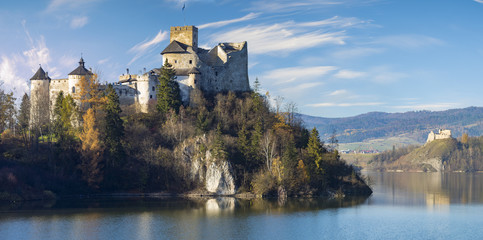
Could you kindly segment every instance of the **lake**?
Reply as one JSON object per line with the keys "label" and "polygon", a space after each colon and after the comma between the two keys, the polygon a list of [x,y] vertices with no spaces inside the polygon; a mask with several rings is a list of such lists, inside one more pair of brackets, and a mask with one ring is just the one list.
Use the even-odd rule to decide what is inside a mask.
{"label": "lake", "polygon": [[365,172],[372,179],[373,195],[367,199],[355,198],[343,200],[303,199],[290,199],[286,201],[270,200],[242,200],[231,198],[205,199],[187,199],[171,198],[147,199],[131,198],[90,199],[50,202],[30,202],[19,205],[1,206],[0,211],[0,239],[7,239],[481,239],[483,235],[483,173],[468,174],[464,173],[381,173]]}

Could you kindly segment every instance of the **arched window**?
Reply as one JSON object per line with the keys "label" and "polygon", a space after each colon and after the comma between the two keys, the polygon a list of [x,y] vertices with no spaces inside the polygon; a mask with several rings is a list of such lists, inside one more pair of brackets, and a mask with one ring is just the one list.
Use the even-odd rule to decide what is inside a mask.
{"label": "arched window", "polygon": [[75,86],[73,86],[72,89],[72,93],[75,93]]}

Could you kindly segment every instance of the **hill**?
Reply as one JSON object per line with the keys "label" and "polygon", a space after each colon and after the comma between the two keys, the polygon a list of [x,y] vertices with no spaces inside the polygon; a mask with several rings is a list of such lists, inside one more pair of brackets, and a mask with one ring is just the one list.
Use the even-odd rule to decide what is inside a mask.
{"label": "hill", "polygon": [[385,152],[375,156],[369,162],[369,168],[384,171],[428,171],[432,172],[453,171],[461,171],[468,172],[481,171],[483,168],[483,137],[467,137],[459,141],[453,138],[447,139],[435,140],[420,147],[409,147]]}
{"label": "hill", "polygon": [[340,143],[347,143],[366,142],[370,140],[380,139],[385,140],[391,138],[397,144],[397,138],[414,143],[424,143],[429,132],[438,128],[451,129],[453,136],[457,137],[467,132],[470,136],[478,136],[483,135],[483,107],[469,107],[461,109],[454,109],[443,111],[414,111],[402,113],[394,113],[372,112],[352,117],[340,118],[327,118],[301,115],[307,128],[311,128],[316,127],[321,134],[322,139],[329,139],[333,132],[336,131],[336,136]]}

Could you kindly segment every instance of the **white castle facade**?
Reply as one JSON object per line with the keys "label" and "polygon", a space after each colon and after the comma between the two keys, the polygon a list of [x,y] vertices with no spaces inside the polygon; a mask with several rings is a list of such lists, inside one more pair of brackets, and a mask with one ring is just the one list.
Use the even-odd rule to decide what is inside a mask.
{"label": "white castle facade", "polygon": [[[218,92],[233,91],[250,91],[248,76],[248,58],[247,43],[221,43],[209,50],[198,47],[198,29],[194,26],[184,26],[182,27],[171,27],[170,43],[161,53],[163,57],[163,64],[168,61],[176,71],[177,80],[180,86],[183,101],[187,104],[191,90],[197,88],[206,93],[213,94]],[[86,69],[84,59],[80,58],[78,67],[68,74],[68,78],[56,79],[51,79],[41,66],[31,79],[30,89],[31,103],[31,119],[37,121],[48,121],[57,96],[61,92],[72,95],[75,99],[79,93],[80,81],[83,77],[90,78],[94,76],[91,70]],[[117,82],[112,85],[119,96],[121,105],[126,106],[134,105],[137,111],[147,112],[150,102],[156,101],[156,91],[160,68],[156,68],[142,74],[122,74]],[[105,84],[100,87],[105,88]]]}
{"label": "white castle facade", "polygon": [[452,138],[451,130],[441,129],[440,128],[438,133],[434,133],[432,130],[428,135],[427,142],[425,143],[428,143],[438,139],[447,139]]}

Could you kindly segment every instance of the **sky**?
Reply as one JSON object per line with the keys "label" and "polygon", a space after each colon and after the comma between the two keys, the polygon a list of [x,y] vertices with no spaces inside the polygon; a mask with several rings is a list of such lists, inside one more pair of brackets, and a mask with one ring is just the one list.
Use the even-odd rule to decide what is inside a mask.
{"label": "sky", "polygon": [[283,97],[285,103],[295,103],[300,113],[324,117],[347,117],[374,111],[399,112],[427,110],[434,111],[483,105],[483,0],[299,0],[248,1],[232,0],[146,0],[132,1],[122,0],[18,0],[0,2],[0,80],[5,90],[12,91],[20,99],[24,92],[29,92],[29,80],[40,65],[53,78],[66,78],[68,73],[76,68],[81,54],[88,66],[98,73],[102,82],[115,82],[129,67],[131,74],[162,66],[161,52],[169,43],[169,30],[171,26],[193,25],[199,27],[199,46],[209,49],[221,42],[248,42],[250,84],[258,77],[263,95],[267,92],[272,99]]}

